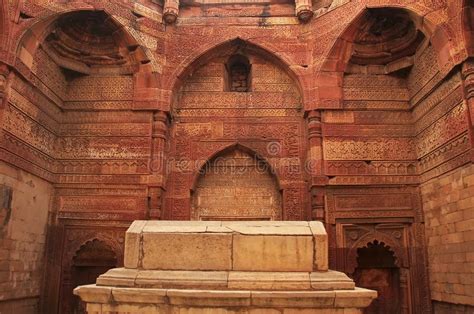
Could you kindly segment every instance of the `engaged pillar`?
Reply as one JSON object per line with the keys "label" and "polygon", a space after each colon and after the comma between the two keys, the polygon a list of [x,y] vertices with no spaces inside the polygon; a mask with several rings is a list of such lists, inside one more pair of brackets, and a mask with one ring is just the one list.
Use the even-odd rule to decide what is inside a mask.
{"label": "engaged pillar", "polygon": [[471,161],[474,162],[474,59],[470,59],[463,64],[462,71],[464,91],[464,98],[466,103],[467,109],[468,117],[467,117],[469,125],[469,134],[471,146]]}
{"label": "engaged pillar", "polygon": [[311,180],[311,207],[312,211],[311,215],[313,220],[324,220],[325,216],[324,203],[324,196],[325,186],[327,183],[327,178],[324,174],[322,146],[322,141],[321,112],[318,110],[309,111],[307,119],[308,121],[309,145],[309,149],[306,169],[310,172]]}
{"label": "engaged pillar", "polygon": [[148,189],[148,204],[149,212],[147,216],[151,219],[160,219],[162,215],[162,195],[164,188],[164,179],[166,171],[165,150],[166,138],[168,127],[168,118],[166,113],[162,111],[154,112],[153,121],[152,146],[152,153],[150,165],[150,169],[152,174]]}

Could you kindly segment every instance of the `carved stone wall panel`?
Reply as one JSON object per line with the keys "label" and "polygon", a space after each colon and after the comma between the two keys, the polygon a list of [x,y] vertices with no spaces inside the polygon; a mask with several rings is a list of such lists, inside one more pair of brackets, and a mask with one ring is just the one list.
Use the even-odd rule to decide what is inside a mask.
{"label": "carved stone wall panel", "polygon": [[451,140],[442,146],[434,150],[420,159],[418,165],[419,172],[422,174],[439,166],[444,163],[449,161],[453,158],[469,150],[469,138],[466,132]]}
{"label": "carved stone wall panel", "polygon": [[[120,196],[124,196],[140,198],[146,198],[147,194],[146,187],[144,186],[130,185],[100,185],[84,187],[77,187],[66,185],[61,185],[57,184],[55,191],[57,196]],[[94,222],[97,223],[102,223],[100,222]]]}
{"label": "carved stone wall panel", "polygon": [[301,111],[296,109],[276,109],[270,108],[272,109],[202,109],[198,110],[182,109],[178,110],[179,115],[182,117],[213,117],[217,116],[222,117],[232,117],[236,116],[251,117],[286,117],[290,116],[301,117]]}
{"label": "carved stone wall panel", "polygon": [[52,172],[35,164],[29,160],[27,160],[9,151],[4,149],[0,149],[0,160],[20,168],[49,182],[55,182],[58,180],[56,175]]}
{"label": "carved stone wall panel", "polygon": [[65,100],[73,101],[110,100],[108,101],[117,100],[132,100],[133,92],[133,80],[132,76],[87,76],[76,78],[69,83]]}
{"label": "carved stone wall panel", "polygon": [[35,148],[25,142],[9,132],[3,131],[1,134],[1,139],[2,147],[9,152],[18,156],[18,160],[22,159],[25,161],[30,162],[38,166],[51,172],[55,172],[57,166],[57,162],[54,158]]}
{"label": "carved stone wall panel", "polygon": [[324,148],[324,158],[328,160],[415,160],[417,157],[414,149],[415,141],[411,138],[356,138],[348,139],[341,137],[325,137],[323,146]]}
{"label": "carved stone wall panel", "polygon": [[440,146],[451,139],[466,131],[468,127],[466,118],[467,112],[466,104],[462,103],[451,110],[444,116],[422,132],[421,132],[417,138],[417,153],[419,157],[422,157],[434,149]]}
{"label": "carved stone wall panel", "polygon": [[113,112],[95,111],[65,111],[62,117],[61,121],[65,124],[72,124],[105,123],[151,123],[152,119],[152,114],[148,112],[117,111]]}
{"label": "carved stone wall panel", "polygon": [[123,196],[116,196],[112,198],[105,196],[93,196],[59,196],[59,211],[72,212],[124,212],[128,213],[133,212],[144,212],[146,209],[146,199],[144,198],[129,197]]}
{"label": "carved stone wall panel", "polygon": [[[355,88],[345,87],[344,90],[344,99],[351,101],[352,100],[379,100],[400,101],[409,101],[410,99],[407,88],[396,88],[388,89],[384,90],[372,89],[363,90],[359,88]],[[374,79],[375,81],[378,79]]]}
{"label": "carved stone wall panel", "polygon": [[61,137],[58,142],[58,152],[61,159],[118,159],[116,158],[123,159],[146,158],[150,157],[151,138],[135,137]]}
{"label": "carved stone wall panel", "polygon": [[[12,102],[20,109],[30,105],[26,104],[19,96],[16,102],[16,95],[19,95],[27,99],[24,101],[29,102],[35,106],[49,116],[55,121],[60,122],[61,120],[62,112],[60,107],[61,103],[57,103],[52,100],[42,93],[31,84],[25,81],[21,78],[15,75],[12,80]],[[23,111],[27,112],[26,110]]]}
{"label": "carved stone wall panel", "polygon": [[377,176],[369,175],[359,176],[361,175],[347,176],[343,175],[341,176],[337,176],[328,180],[328,184],[336,186],[353,185],[369,186],[374,185],[410,185],[419,184],[420,180],[419,176],[409,176],[405,175],[401,176],[397,175],[381,175]]}
{"label": "carved stone wall panel", "polygon": [[34,59],[32,68],[32,72],[36,77],[38,79],[38,83],[40,83],[41,88],[49,94],[53,94],[61,100],[65,100],[67,85],[68,84],[64,75],[60,68],[44,50],[41,46],[36,52]]}
{"label": "carved stone wall panel", "polygon": [[85,123],[81,124],[62,124],[58,132],[60,136],[67,137],[78,136],[76,137],[85,136],[99,136],[103,137],[112,136],[137,137],[144,137],[151,136],[151,125],[143,123],[129,123],[125,122],[123,123],[112,123],[90,124]]}
{"label": "carved stone wall panel", "polygon": [[50,156],[55,158],[55,146],[57,142],[57,136],[46,129],[40,124],[30,118],[22,112],[10,105],[6,109],[3,128],[7,131],[41,151]]}
{"label": "carved stone wall panel", "polygon": [[462,103],[462,88],[459,86],[454,90],[450,93],[436,106],[426,115],[422,116],[414,125],[416,134],[418,134],[440,119],[456,106]]}
{"label": "carved stone wall panel", "polygon": [[437,60],[437,56],[435,51],[431,45],[417,52],[415,56],[415,61],[413,66],[408,77],[407,84],[410,92],[411,98],[420,97],[418,94],[423,94],[422,89],[432,80],[438,75],[439,71]]}
{"label": "carved stone wall panel", "polygon": [[59,129],[59,125],[60,121],[56,119],[58,119],[57,114],[55,116],[51,116],[44,111],[40,104],[36,105],[16,90],[12,88],[10,94],[9,101],[11,105],[12,105],[25,114],[31,119],[35,121],[39,124],[53,133]]}
{"label": "carved stone wall panel", "polygon": [[411,137],[414,135],[413,126],[411,125],[384,125],[383,127],[379,125],[355,125],[357,124],[350,125],[324,124],[322,127],[323,133],[328,137],[352,137],[356,135],[360,137],[396,137]]}
{"label": "carved stone wall panel", "polygon": [[68,101],[64,103],[64,108],[70,110],[86,110],[84,111],[93,110],[112,110],[110,111],[119,110],[131,110],[133,107],[133,101],[125,101],[121,100],[113,101],[93,100],[95,101]]}
{"label": "carved stone wall panel", "polygon": [[145,184],[144,180],[142,175],[131,175],[127,174],[115,175],[102,175],[96,174],[92,175],[86,174],[59,174],[57,182],[61,184],[125,184],[129,185],[138,184]]}
{"label": "carved stone wall panel", "polygon": [[294,96],[296,95],[283,92],[263,92],[241,93],[236,92],[218,93],[219,103],[215,104],[213,101],[215,100],[216,94],[211,92],[206,92],[196,91],[183,93],[180,100],[180,108],[185,109],[202,109],[207,108],[211,109],[222,108],[235,109],[240,108],[244,109],[249,108],[291,108],[300,107],[300,103],[299,99]]}
{"label": "carved stone wall panel", "polygon": [[351,175],[411,175],[413,176],[417,174],[416,168],[417,164],[417,161],[397,162],[393,162],[375,161],[371,162],[359,161],[325,161],[325,173],[330,176]]}
{"label": "carved stone wall panel", "polygon": [[143,159],[139,160],[65,160],[59,161],[56,171],[59,173],[78,174],[99,174],[103,175],[118,174],[148,174],[150,171],[148,159]]}
{"label": "carved stone wall panel", "polygon": [[192,220],[213,220],[244,219],[281,220],[282,216],[280,192],[276,181],[267,164],[242,151],[237,148],[229,153],[219,156],[206,167],[198,180],[194,189],[191,216]]}
{"label": "carved stone wall panel", "polygon": [[414,121],[418,121],[422,117],[427,114],[448,95],[458,87],[461,85],[461,78],[459,73],[455,73],[450,76],[446,77],[444,81],[431,93],[425,97],[421,98],[420,101],[413,99],[411,101],[413,108],[413,117]]}
{"label": "carved stone wall panel", "polygon": [[425,182],[438,176],[449,172],[469,163],[470,161],[471,155],[469,151],[466,151],[444,163],[433,169],[422,174],[421,177],[421,182]]}
{"label": "carved stone wall panel", "polygon": [[389,75],[369,75],[352,74],[344,76],[344,86],[343,90],[344,96],[344,100],[374,100],[409,101],[410,99],[405,80]]}
{"label": "carved stone wall panel", "polygon": [[343,106],[345,109],[358,110],[391,110],[396,111],[409,109],[410,106],[408,101],[378,100],[343,100]]}
{"label": "carved stone wall panel", "polygon": [[418,189],[410,187],[402,188],[398,187],[370,188],[352,187],[354,188],[335,188],[326,190],[326,203],[328,215],[328,222],[333,223],[339,218],[402,217],[417,217],[418,220],[421,209],[417,195]]}

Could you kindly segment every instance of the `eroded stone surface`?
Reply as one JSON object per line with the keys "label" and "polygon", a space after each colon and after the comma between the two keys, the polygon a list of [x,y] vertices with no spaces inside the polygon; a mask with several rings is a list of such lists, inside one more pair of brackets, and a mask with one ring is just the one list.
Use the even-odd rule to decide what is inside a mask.
{"label": "eroded stone surface", "polygon": [[[232,238],[232,234],[211,234],[189,233],[143,233],[143,253],[142,268],[148,269],[187,270],[230,270],[232,267],[232,258],[231,254]],[[204,232],[206,227],[203,227]]]}
{"label": "eroded stone surface", "polygon": [[313,268],[313,238],[309,236],[297,236],[291,235],[285,236],[241,235],[239,234],[234,236],[233,248],[233,270],[248,271],[306,271],[310,272]]}

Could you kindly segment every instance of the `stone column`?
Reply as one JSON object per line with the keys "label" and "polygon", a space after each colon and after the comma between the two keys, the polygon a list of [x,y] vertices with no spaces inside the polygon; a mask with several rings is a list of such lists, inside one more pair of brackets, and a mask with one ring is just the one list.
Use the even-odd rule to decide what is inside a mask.
{"label": "stone column", "polygon": [[474,59],[469,59],[463,64],[462,68],[462,72],[464,91],[464,98],[466,103],[468,116],[469,134],[470,141],[471,145],[471,162],[474,162]]}
{"label": "stone column", "polygon": [[152,175],[152,179],[149,183],[148,192],[148,200],[149,210],[147,219],[160,219],[162,216],[162,196],[164,189],[164,184],[167,168],[166,169],[165,150],[165,146],[167,137],[168,125],[168,117],[166,113],[162,111],[154,112],[153,119],[152,144],[152,153],[150,165]]}
{"label": "stone column", "polygon": [[400,288],[401,292],[400,299],[401,310],[401,314],[407,314],[411,313],[409,305],[410,303],[409,284],[410,284],[408,279],[409,275],[409,270],[405,268],[400,268]]}
{"label": "stone column", "polygon": [[295,7],[296,15],[301,22],[305,23],[309,21],[313,15],[312,6],[312,1],[310,0],[295,0]]}
{"label": "stone column", "polygon": [[306,166],[307,171],[309,171],[311,179],[311,218],[314,220],[325,220],[325,210],[324,205],[325,195],[325,186],[327,183],[327,178],[324,174],[322,145],[321,114],[320,110],[314,110],[309,112],[307,117],[308,123],[309,144],[308,151],[308,156]]}
{"label": "stone column", "polygon": [[179,0],[165,0],[163,10],[163,18],[166,24],[172,24],[176,22],[178,16],[179,10]]}

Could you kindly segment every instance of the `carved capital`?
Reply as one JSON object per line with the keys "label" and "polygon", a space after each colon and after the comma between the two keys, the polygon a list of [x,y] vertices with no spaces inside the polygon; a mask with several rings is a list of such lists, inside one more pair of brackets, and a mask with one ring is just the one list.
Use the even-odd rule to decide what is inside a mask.
{"label": "carved capital", "polygon": [[309,136],[310,138],[315,137],[320,137],[322,136],[321,125],[321,112],[318,110],[313,110],[309,112],[307,117],[308,123]]}
{"label": "carved capital", "polygon": [[3,99],[6,93],[7,85],[7,79],[10,71],[9,70],[7,66],[3,64],[0,64],[0,99]]}
{"label": "carved capital", "polygon": [[462,71],[464,90],[465,88],[466,99],[469,99],[474,97],[474,59],[470,59],[464,63],[462,67]]}
{"label": "carved capital", "polygon": [[166,24],[172,24],[176,22],[179,12],[179,0],[165,0],[163,11],[163,18]]}
{"label": "carved capital", "polygon": [[309,21],[312,17],[314,13],[313,14],[312,5],[312,1],[310,0],[295,0],[296,11],[296,15],[301,22],[305,23]]}
{"label": "carved capital", "polygon": [[158,111],[153,114],[153,133],[152,135],[155,139],[157,137],[161,138],[166,139],[166,135],[168,128],[169,121],[168,117],[166,113],[162,111]]}

